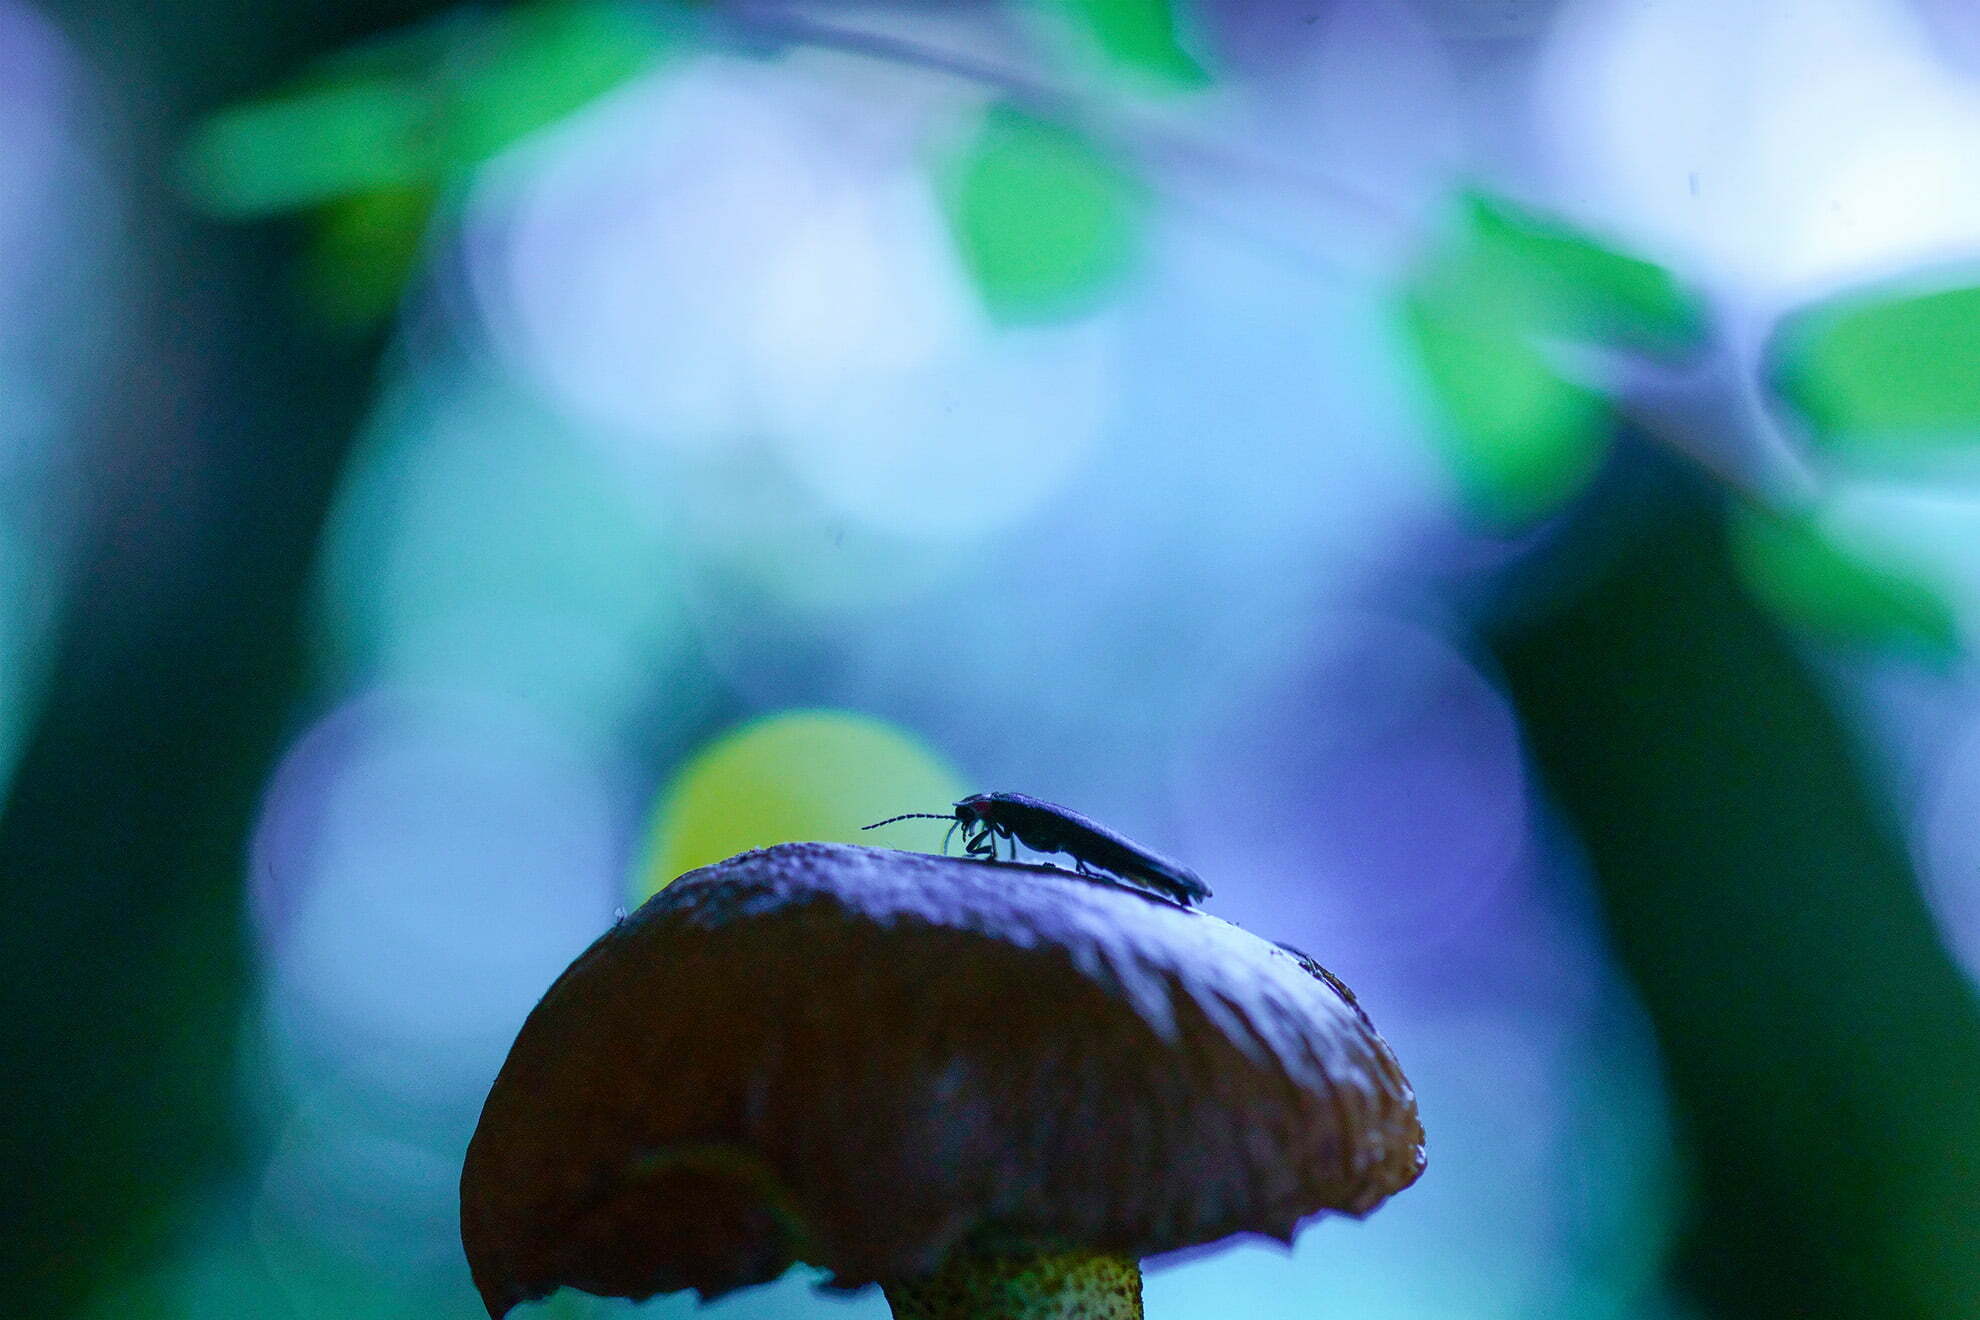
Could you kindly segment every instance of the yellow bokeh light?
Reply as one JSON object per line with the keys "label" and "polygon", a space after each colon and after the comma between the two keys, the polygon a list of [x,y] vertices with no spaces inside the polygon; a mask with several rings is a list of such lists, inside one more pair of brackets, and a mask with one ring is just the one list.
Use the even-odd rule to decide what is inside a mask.
{"label": "yellow bokeh light", "polygon": [[776,713],[735,729],[702,748],[663,791],[650,820],[645,858],[634,878],[635,897],[644,900],[679,874],[747,850],[785,842],[811,840],[909,847],[933,846],[913,831],[940,831],[941,822],[902,822],[891,836],[862,832],[861,827],[905,811],[944,811],[967,791],[954,768],[910,735],[881,720],[847,711],[813,709]]}

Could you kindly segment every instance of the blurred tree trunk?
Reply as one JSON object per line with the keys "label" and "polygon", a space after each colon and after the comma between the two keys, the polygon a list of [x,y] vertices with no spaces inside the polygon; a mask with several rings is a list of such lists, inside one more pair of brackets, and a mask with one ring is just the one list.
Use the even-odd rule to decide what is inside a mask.
{"label": "blurred tree trunk", "polygon": [[1939,1320],[1980,1315],[1980,1026],[1969,984],[1943,950],[1891,821],[1861,772],[1847,733],[1798,659],[1750,604],[1730,573],[1714,503],[1689,486],[1673,494],[1627,551],[1548,618],[1500,638],[1498,647],[1542,780],[1590,859],[1615,947],[1655,1023],[1693,1179],[1693,1218],[1679,1265],[1680,1285],[1717,1316]]}
{"label": "blurred tree trunk", "polygon": [[249,984],[242,897],[244,842],[257,792],[275,757],[297,687],[299,609],[315,539],[375,373],[377,344],[329,343],[305,330],[291,294],[295,233],[286,227],[224,228],[192,217],[174,194],[174,156],[188,126],[217,105],[267,88],[311,56],[440,7],[411,0],[118,4],[60,0],[48,8],[100,81],[113,117],[110,168],[128,196],[130,246],[125,314],[78,447],[82,523],[50,687],[0,820],[0,865],[9,906],[0,957],[9,977],[5,1023],[9,1113],[0,1166],[10,1208],[7,1313],[48,1318],[73,1313],[103,1272],[139,1261],[171,1228],[170,1208],[235,1159],[232,1058]]}

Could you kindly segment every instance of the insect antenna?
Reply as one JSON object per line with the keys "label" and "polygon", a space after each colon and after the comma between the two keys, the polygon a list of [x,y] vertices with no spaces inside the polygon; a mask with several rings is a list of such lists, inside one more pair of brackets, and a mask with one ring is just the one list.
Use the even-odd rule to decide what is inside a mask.
{"label": "insect antenna", "polygon": [[918,818],[949,820],[954,818],[949,814],[919,813],[905,813],[860,828],[864,831],[890,824],[903,819]]}

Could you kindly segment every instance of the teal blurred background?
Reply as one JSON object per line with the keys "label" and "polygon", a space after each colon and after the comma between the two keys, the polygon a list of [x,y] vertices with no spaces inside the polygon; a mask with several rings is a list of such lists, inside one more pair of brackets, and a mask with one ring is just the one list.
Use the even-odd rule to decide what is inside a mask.
{"label": "teal blurred background", "polygon": [[[612,916],[689,867],[785,838],[875,839],[860,824],[996,788],[1059,800],[1187,862],[1214,885],[1218,914],[1310,950],[1355,987],[1417,1086],[1430,1145],[1425,1179],[1371,1218],[1151,1263],[1153,1318],[1953,1319],[1980,1312],[1980,339],[1980,10],[1950,0],[1043,0],[816,3],[0,0],[0,750],[9,1316],[358,1320],[478,1315],[457,1239],[455,1179],[482,1098],[524,1013]],[[710,1308],[717,1317],[885,1317],[879,1296],[826,1297],[797,1275]],[[578,1318],[636,1309],[566,1293],[530,1313]],[[941,824],[916,822],[888,841],[933,850]]]}

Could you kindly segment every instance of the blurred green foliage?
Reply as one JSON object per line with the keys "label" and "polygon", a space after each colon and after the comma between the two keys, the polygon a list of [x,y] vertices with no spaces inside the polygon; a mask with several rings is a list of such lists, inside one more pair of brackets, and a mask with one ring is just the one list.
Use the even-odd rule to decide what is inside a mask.
{"label": "blurred green foliage", "polygon": [[[312,210],[317,225],[303,277],[315,308],[333,322],[368,324],[390,311],[419,257],[433,209],[467,172],[686,46],[694,23],[683,5],[638,6],[618,0],[537,0],[494,12],[457,11],[319,60],[285,89],[210,116],[187,143],[181,166],[187,192],[208,213],[238,221]],[[987,109],[972,135],[938,169],[938,183],[962,259],[987,309],[999,324],[1036,322],[1083,314],[1133,269],[1145,229],[1147,191],[1107,150],[1065,125],[1000,104]],[[1115,69],[1173,86],[1201,86],[1206,76],[1176,41],[1174,16],[1165,0],[1042,0],[1087,33]]]}
{"label": "blurred green foliage", "polygon": [[1949,661],[1961,649],[1959,625],[1942,591],[1891,553],[1871,553],[1846,544],[1826,531],[1816,518],[1787,516],[1742,505],[1733,512],[1728,527],[1733,564],[1758,599],[1791,626],[1829,640],[1909,653],[1940,664]]}
{"label": "blurred green foliage", "polygon": [[1815,441],[1828,453],[1845,461],[1896,465],[1962,457],[1980,437],[1980,287],[1959,287],[1912,295],[1877,294],[1836,300],[1790,319],[1775,339],[1771,370],[1777,390],[1806,423]]}
{"label": "blurred green foliage", "polygon": [[1473,513],[1494,526],[1518,528],[1556,511],[1582,489],[1606,453],[1609,416],[1605,401],[1595,392],[1563,378],[1546,357],[1499,309],[1446,299],[1420,288],[1405,294],[1404,323],[1446,425],[1445,456]]}
{"label": "blurred green foliage", "polygon": [[449,15],[410,32],[324,59],[291,86],[266,98],[228,108],[206,120],[187,147],[185,169],[189,191],[207,210],[226,218],[249,219],[313,206],[355,194],[429,184],[450,173],[473,167],[612,89],[647,67],[668,45],[669,28],[649,11],[606,0],[542,0],[484,15]]}
{"label": "blurred green foliage", "polygon": [[451,82],[445,138],[449,158],[465,165],[486,160],[541,128],[548,126],[647,69],[673,46],[679,34],[663,7],[596,0],[542,0],[508,10],[481,29],[465,57],[466,73]]}
{"label": "blurred green foliage", "polygon": [[252,219],[315,208],[317,224],[302,280],[315,308],[333,323],[369,324],[391,310],[417,261],[434,208],[465,173],[642,72],[675,47],[685,21],[666,5],[635,5],[614,0],[538,0],[497,11],[452,13],[320,60],[289,86],[265,98],[225,109],[205,120],[186,147],[181,167],[187,192],[205,210],[224,219]]}
{"label": "blurred green foliage", "polygon": [[1089,35],[1101,55],[1114,68],[1170,88],[1191,89],[1207,85],[1210,77],[1179,43],[1176,16],[1171,0],[1034,0],[1042,9],[1066,16]]}
{"label": "blurred green foliage", "polygon": [[1687,350],[1702,337],[1703,314],[1668,270],[1612,249],[1560,222],[1475,190],[1462,196],[1452,218],[1409,276],[1402,291],[1403,327],[1445,423],[1445,454],[1474,513],[1496,527],[1518,528],[1552,514],[1579,492],[1603,461],[1612,427],[1609,407],[1598,392],[1566,376],[1549,350],[1553,344],[1578,344],[1667,356]]}
{"label": "blurred green foliage", "polygon": [[1148,201],[1145,190],[1104,151],[1071,129],[999,104],[986,111],[974,134],[940,173],[943,198],[960,254],[986,308],[1001,324],[1048,320],[1085,313],[1131,271],[1141,249]]}
{"label": "blurred green foliage", "polygon": [[187,160],[189,185],[206,209],[228,218],[246,218],[306,207],[367,190],[400,189],[422,181],[431,171],[423,141],[429,106],[420,89],[397,82],[367,81],[313,87],[223,111],[208,122],[190,147]]}
{"label": "blurred green foliage", "polygon": [[425,255],[428,223],[441,194],[430,182],[420,181],[401,187],[379,187],[333,199],[322,207],[304,253],[300,280],[306,302],[331,324],[358,327],[375,324],[391,313]]}
{"label": "blurred green foliage", "polygon": [[1696,345],[1704,329],[1701,308],[1665,268],[1613,249],[1558,220],[1484,192],[1472,191],[1461,197],[1457,239],[1434,258],[1435,279],[1441,291],[1458,292],[1498,310],[1532,334],[1625,345],[1661,355],[1680,354]]}
{"label": "blurred green foliage", "polygon": [[[1973,442],[1980,439],[1980,287],[1952,287],[1927,292],[1874,290],[1832,299],[1785,318],[1768,348],[1766,368],[1773,389],[1819,452],[1839,462],[1844,472],[1915,471],[1972,472]],[[1890,551],[1843,545],[1816,520],[1772,517],[1748,512],[1730,527],[1735,564],[1759,599],[1791,625],[1834,639],[1901,650],[1943,662],[1959,650],[1963,640],[1943,587]]]}

